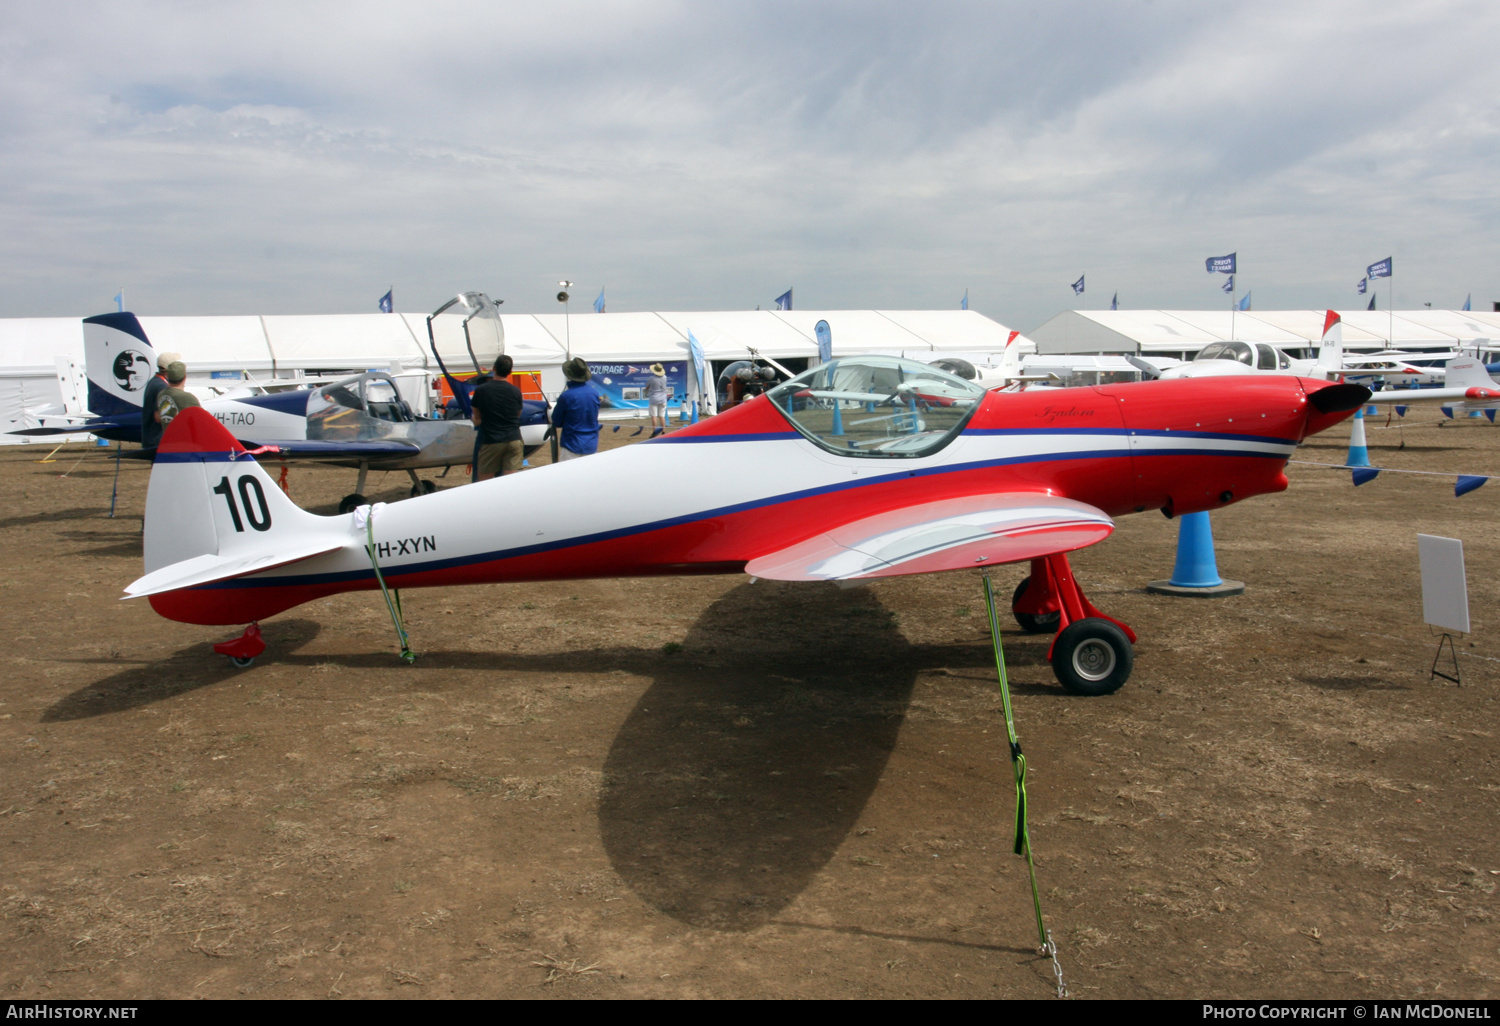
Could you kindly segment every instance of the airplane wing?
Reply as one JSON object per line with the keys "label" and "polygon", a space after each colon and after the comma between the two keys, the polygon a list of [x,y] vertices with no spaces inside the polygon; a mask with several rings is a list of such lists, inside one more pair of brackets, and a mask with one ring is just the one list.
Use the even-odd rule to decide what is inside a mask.
{"label": "airplane wing", "polygon": [[[258,440],[238,439],[250,455],[270,459],[290,459],[314,461],[369,461],[373,465],[384,458],[408,457],[422,451],[419,444],[404,440],[337,441],[307,440]],[[125,454],[125,459],[152,460],[155,450],[139,449]]]}
{"label": "airplane wing", "polygon": [[1395,405],[1404,406],[1425,403],[1451,404],[1456,403],[1487,403],[1500,401],[1500,390],[1476,386],[1466,387],[1444,387],[1384,390],[1372,393],[1368,403],[1374,405]]}
{"label": "airplane wing", "polygon": [[276,451],[269,454],[298,459],[370,459],[385,456],[408,456],[420,451],[420,445],[414,442],[394,439],[354,441],[302,440],[272,440],[254,441],[246,439],[238,439],[249,450],[263,448]]}
{"label": "airplane wing", "polygon": [[1113,521],[1103,511],[1081,502],[1043,494],[1007,494],[963,497],[907,507],[845,523],[789,547],[752,559],[744,570],[750,575],[777,580],[849,580],[934,572],[1017,562],[1081,548],[1099,542],[1113,532]]}

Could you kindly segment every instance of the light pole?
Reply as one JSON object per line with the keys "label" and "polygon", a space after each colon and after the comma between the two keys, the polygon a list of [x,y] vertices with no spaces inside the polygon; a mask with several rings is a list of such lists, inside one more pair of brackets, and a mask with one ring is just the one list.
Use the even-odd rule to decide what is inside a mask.
{"label": "light pole", "polygon": [[564,289],[558,293],[556,299],[565,306],[565,346],[567,358],[571,360],[570,330],[569,307],[568,309],[569,294],[566,289],[573,287],[574,282],[564,280],[557,283]]}

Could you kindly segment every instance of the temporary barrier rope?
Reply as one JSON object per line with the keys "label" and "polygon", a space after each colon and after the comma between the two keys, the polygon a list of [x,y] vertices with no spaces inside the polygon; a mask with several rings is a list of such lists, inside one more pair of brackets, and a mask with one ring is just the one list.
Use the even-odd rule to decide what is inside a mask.
{"label": "temporary barrier rope", "polygon": [[366,516],[367,538],[367,552],[370,558],[374,572],[391,616],[401,647],[401,659],[409,664],[414,662],[417,655],[410,649],[408,635],[404,628],[399,595],[399,590],[395,590],[395,596],[393,601],[392,591],[388,589],[379,566],[373,539],[374,508],[370,508]]}
{"label": "temporary barrier rope", "polygon": [[990,576],[986,574],[983,579],[985,596],[994,651],[1001,697],[1016,785],[1016,812],[1014,854],[1025,856],[1027,861],[1037,929],[1039,936],[1040,953],[1051,957],[1059,998],[1068,996],[1057,957],[1057,949],[1045,924],[1040,902],[1028,826],[1026,783],[1027,765],[1015,729],[995,600]]}
{"label": "temporary barrier rope", "polygon": [[1298,460],[1287,460],[1291,464],[1342,470],[1361,469],[1377,470],[1382,473],[1399,473],[1429,476],[1455,477],[1460,476],[1491,477],[1497,475],[1491,474],[1479,474],[1471,475],[1454,471],[1442,472],[1401,469],[1385,467],[1354,468],[1346,464],[1331,464],[1318,462]]}

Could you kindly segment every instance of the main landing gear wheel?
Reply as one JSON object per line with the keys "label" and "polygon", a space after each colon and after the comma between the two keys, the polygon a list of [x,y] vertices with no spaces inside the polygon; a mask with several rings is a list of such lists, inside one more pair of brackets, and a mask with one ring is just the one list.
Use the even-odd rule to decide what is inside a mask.
{"label": "main landing gear wheel", "polygon": [[233,666],[241,669],[250,667],[254,663],[255,657],[244,657],[230,656],[229,659]]}
{"label": "main landing gear wheel", "polygon": [[360,506],[367,504],[367,500],[362,494],[356,493],[351,493],[340,500],[338,508],[340,514],[346,514],[351,512]]}
{"label": "main landing gear wheel", "polygon": [[420,485],[414,485],[410,493],[410,497],[418,497],[419,495],[436,493],[437,487],[434,482],[425,479],[420,481]]}
{"label": "main landing gear wheel", "polygon": [[1090,617],[1073,622],[1058,635],[1054,643],[1051,660],[1055,675],[1066,690],[1078,695],[1097,696],[1113,693],[1127,682],[1133,667],[1133,647],[1124,632],[1112,622],[1100,618]]}
{"label": "main landing gear wheel", "polygon": [[1013,593],[1012,602],[1013,615],[1020,627],[1028,633],[1039,634],[1047,634],[1054,633],[1060,620],[1060,612],[1056,610],[1039,614],[1022,613],[1014,608],[1028,588],[1031,578],[1027,577],[1021,580]]}

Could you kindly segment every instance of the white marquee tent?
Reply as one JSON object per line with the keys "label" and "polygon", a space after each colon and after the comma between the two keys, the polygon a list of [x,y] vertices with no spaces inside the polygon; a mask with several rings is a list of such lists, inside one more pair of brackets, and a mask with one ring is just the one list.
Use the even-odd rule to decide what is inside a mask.
{"label": "white marquee tent", "polygon": [[[1011,332],[975,311],[731,311],[502,315],[508,353],[514,357],[518,370],[541,370],[544,390],[555,393],[564,387],[559,365],[571,354],[593,362],[681,360],[687,356],[689,332],[698,340],[708,360],[723,363],[747,358],[751,349],[778,361],[816,357],[815,323],[829,321],[835,353],[990,353],[1003,349]],[[189,366],[192,386],[227,378],[259,382],[366,369],[437,370],[428,348],[425,314],[376,314],[301,316],[140,316],[141,324],[156,350],[180,352]],[[81,318],[34,318],[0,320],[0,421],[14,422],[43,407],[80,407],[83,354]],[[65,391],[58,378],[75,384]]]}
{"label": "white marquee tent", "polygon": [[[1225,340],[1262,341],[1291,349],[1313,348],[1320,342],[1326,310],[1259,311],[1151,310],[1064,311],[1030,333],[1040,354],[1076,353],[1158,355],[1189,359],[1206,343]],[[1389,348],[1443,350],[1458,347],[1500,348],[1500,313],[1443,310],[1395,311],[1341,311],[1345,347],[1365,351]]]}

